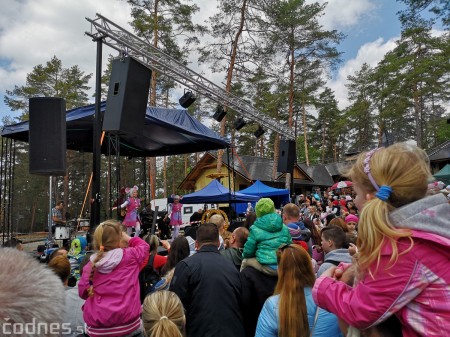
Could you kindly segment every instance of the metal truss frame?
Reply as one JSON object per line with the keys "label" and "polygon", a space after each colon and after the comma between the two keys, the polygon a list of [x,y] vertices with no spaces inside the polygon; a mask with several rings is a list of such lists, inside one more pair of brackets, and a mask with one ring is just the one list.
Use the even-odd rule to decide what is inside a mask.
{"label": "metal truss frame", "polygon": [[193,71],[167,54],[135,35],[129,32],[103,16],[97,13],[95,19],[86,18],[87,21],[91,23],[91,31],[85,33],[95,40],[102,39],[103,43],[120,52],[124,56],[131,56],[144,65],[149,68],[171,78],[184,86],[209,98],[234,110],[242,117],[258,123],[264,128],[271,130],[279,134],[286,139],[295,140],[295,135],[294,130],[274,119],[262,113],[241,99],[223,89],[199,74]]}

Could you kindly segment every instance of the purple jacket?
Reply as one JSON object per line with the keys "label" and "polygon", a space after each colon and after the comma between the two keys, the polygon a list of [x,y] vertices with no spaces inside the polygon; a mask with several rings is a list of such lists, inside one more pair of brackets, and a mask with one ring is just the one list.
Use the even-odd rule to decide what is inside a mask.
{"label": "purple jacket", "polygon": [[[343,283],[327,277],[320,277],[316,282],[313,289],[313,298],[319,306],[337,315],[352,326],[363,329],[379,324],[393,314],[396,314],[402,324],[403,337],[422,336],[450,336],[450,270],[449,266],[450,256],[450,206],[442,196],[433,196],[410,204],[393,212],[390,217],[396,227],[413,229],[414,246],[410,251],[400,256],[392,268],[386,269],[392,254],[391,246],[387,240],[383,244],[379,266],[373,277],[368,274],[353,288]],[[409,239],[401,239],[396,242],[400,254],[410,247]],[[426,231],[416,229],[426,229]]]}
{"label": "purple jacket", "polygon": [[[148,244],[140,238],[136,237],[130,239],[128,248],[123,249],[119,248],[110,251],[98,262],[93,279],[94,297],[88,297],[89,279],[93,264],[89,263],[83,268],[83,273],[78,285],[80,297],[86,300],[83,306],[83,317],[87,327],[87,332],[90,337],[103,336],[121,336],[126,335],[140,327],[140,316],[141,312],[140,291],[138,279],[139,269],[148,254],[149,248]],[[95,254],[91,258],[91,262],[95,258]]]}

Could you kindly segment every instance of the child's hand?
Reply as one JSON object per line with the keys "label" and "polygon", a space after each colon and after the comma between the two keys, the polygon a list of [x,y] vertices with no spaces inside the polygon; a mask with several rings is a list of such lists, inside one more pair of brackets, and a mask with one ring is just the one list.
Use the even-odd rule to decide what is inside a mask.
{"label": "child's hand", "polygon": [[358,249],[356,245],[352,243],[349,243],[349,247],[348,250],[350,255],[353,256],[357,253],[358,253]]}
{"label": "child's hand", "polygon": [[122,235],[121,240],[127,243],[128,243],[131,238],[126,232],[122,232]]}

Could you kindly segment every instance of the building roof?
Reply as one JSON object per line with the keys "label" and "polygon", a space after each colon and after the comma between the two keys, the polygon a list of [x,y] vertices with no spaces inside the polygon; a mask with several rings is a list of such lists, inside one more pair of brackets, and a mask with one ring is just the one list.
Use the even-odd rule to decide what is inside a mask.
{"label": "building roof", "polygon": [[435,147],[434,148],[427,151],[428,156],[430,161],[448,161],[450,158],[450,139],[449,139]]}

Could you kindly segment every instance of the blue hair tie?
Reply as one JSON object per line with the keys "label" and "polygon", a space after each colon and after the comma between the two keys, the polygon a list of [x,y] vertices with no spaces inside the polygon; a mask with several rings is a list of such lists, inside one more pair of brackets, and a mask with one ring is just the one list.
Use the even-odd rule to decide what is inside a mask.
{"label": "blue hair tie", "polygon": [[392,192],[392,188],[391,187],[386,185],[382,185],[378,191],[378,192],[374,195],[381,200],[386,202],[389,198]]}

